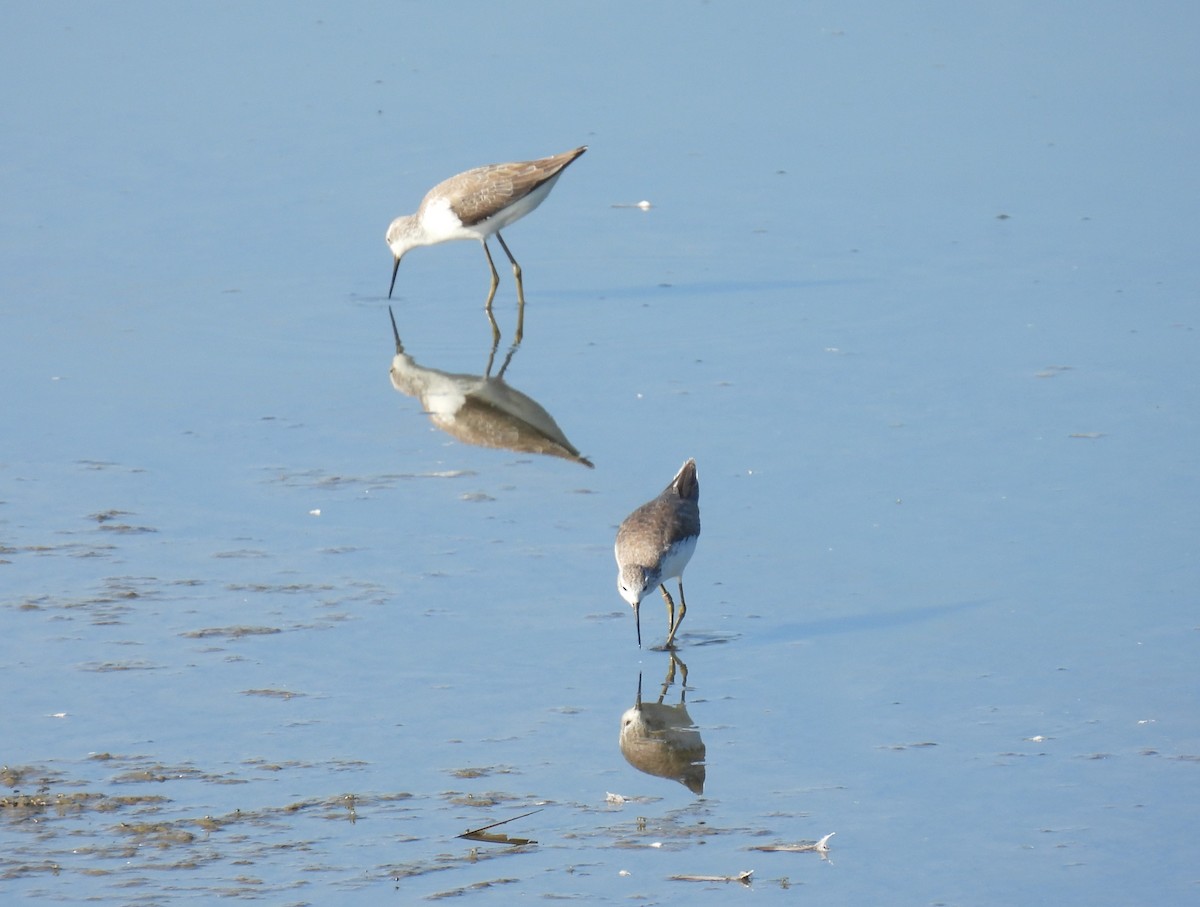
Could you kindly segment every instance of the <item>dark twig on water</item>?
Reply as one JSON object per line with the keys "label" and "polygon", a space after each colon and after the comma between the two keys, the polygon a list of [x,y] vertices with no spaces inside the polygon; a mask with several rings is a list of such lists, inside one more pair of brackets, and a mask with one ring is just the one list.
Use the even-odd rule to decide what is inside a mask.
{"label": "dark twig on water", "polygon": [[520,838],[513,838],[503,834],[487,834],[487,830],[530,816],[543,810],[536,809],[529,812],[467,831],[457,836],[457,838],[492,843],[498,843],[516,845],[537,844],[536,840]]}

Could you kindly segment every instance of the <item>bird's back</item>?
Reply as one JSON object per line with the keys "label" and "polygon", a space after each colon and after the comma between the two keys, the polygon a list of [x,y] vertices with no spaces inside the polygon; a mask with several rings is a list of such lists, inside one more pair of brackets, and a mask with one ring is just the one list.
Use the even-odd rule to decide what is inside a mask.
{"label": "bird's back", "polygon": [[446,198],[464,226],[473,226],[492,217],[509,205],[536,192],[545,184],[554,182],[565,168],[586,150],[585,145],[571,151],[532,161],[488,164],[453,176],[434,187],[426,196],[422,203],[422,208],[439,198]]}
{"label": "bird's back", "polygon": [[694,460],[688,460],[671,482],[656,498],[638,508],[626,518],[619,528],[616,543],[617,561],[650,567],[659,564],[665,555],[689,539],[688,556],[700,531],[699,500],[699,487]]}

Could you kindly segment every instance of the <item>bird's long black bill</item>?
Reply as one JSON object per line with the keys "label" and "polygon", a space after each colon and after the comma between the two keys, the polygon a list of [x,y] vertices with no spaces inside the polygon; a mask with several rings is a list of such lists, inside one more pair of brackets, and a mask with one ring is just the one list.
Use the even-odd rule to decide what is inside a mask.
{"label": "bird's long black bill", "polygon": [[391,281],[389,288],[388,298],[391,299],[401,258],[395,258]]}
{"label": "bird's long black bill", "polygon": [[637,635],[637,641],[639,648],[642,646],[640,631],[640,617],[639,604],[633,605],[635,616],[635,623]]}

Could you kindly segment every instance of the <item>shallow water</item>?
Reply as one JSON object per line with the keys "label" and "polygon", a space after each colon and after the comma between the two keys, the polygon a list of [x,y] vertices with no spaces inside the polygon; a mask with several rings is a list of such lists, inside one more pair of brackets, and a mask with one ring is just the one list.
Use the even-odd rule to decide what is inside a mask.
{"label": "shallow water", "polygon": [[[478,904],[538,898],[724,902],[741,883],[676,879],[753,872],[754,896],[790,904],[798,888],[829,903],[916,902],[1192,903],[1200,724],[1196,703],[1196,218],[1193,9],[1096,7],[1086,23],[1031,3],[982,14],[944,3],[909,12],[808,6],[705,3],[619,10],[530,5],[451,16],[436,5],[193,7],[16,7],[0,67],[24,90],[6,97],[0,348],[10,390],[0,465],[0,698],[7,719],[0,760],[0,892],[17,899],[153,904],[227,896],[294,905],[463,895]],[[542,208],[505,234],[525,273],[524,339],[513,349],[518,308],[506,266],[495,307],[499,344],[482,310],[487,264],[473,243],[418,250],[404,258],[391,304],[405,352],[424,369],[467,377],[545,414],[594,469],[557,457],[466,443],[431,420],[464,384],[445,384],[436,402],[396,391],[384,227],[439,179],[476,164],[548,153],[589,143]],[[704,531],[691,566],[677,663],[663,651],[664,608],[645,602],[642,651],[616,587],[611,545],[620,518],[659,490],[688,455],[699,462]],[[692,771],[642,772],[621,751],[621,727],[640,685],[690,766],[703,745],[703,794]],[[539,809],[488,832],[538,842],[516,846],[456,836]],[[828,854],[753,849],[815,841],[834,831]]]}

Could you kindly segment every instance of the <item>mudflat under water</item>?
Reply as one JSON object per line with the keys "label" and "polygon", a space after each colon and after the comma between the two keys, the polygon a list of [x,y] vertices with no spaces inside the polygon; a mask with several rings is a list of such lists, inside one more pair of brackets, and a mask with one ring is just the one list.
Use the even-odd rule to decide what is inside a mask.
{"label": "mudflat under water", "polygon": [[[289,904],[463,898],[726,903],[732,889],[770,901],[961,903],[1192,903],[1200,726],[1195,693],[1197,560],[1196,187],[1192,7],[1094,7],[1086,21],[1031,3],[983,12],[940,3],[922,10],[715,3],[585,9],[536,4],[451,14],[437,5],[193,7],[18,7],[5,40],[7,166],[0,173],[0,358],[8,380],[0,461],[0,891],[6,899],[146,905],[229,897]],[[523,332],[506,266],[491,325],[481,309],[488,278],[483,254],[468,242],[406,255],[389,308],[384,227],[440,179],[477,164],[550,153],[589,144],[540,210],[505,233],[525,272]],[[703,534],[687,574],[688,612],[675,653],[664,652],[665,609],[647,600],[640,651],[611,559],[615,526],[692,455],[699,462]]]}

